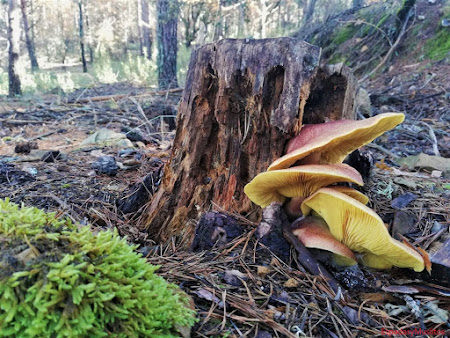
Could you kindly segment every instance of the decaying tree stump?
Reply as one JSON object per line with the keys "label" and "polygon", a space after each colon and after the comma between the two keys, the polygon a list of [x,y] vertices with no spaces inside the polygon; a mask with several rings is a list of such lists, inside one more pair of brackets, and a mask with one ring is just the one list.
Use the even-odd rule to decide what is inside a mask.
{"label": "decaying tree stump", "polygon": [[341,66],[319,68],[320,51],[318,47],[290,38],[258,40],[225,40],[202,46],[192,54],[184,92],[179,108],[176,135],[170,160],[166,166],[162,185],[147,205],[146,216],[142,223],[154,240],[163,241],[187,229],[191,235],[195,219],[214,205],[231,212],[249,215],[256,221],[260,216],[260,208],[254,207],[243,191],[244,186],[257,174],[266,170],[270,163],[282,155],[287,140],[298,133],[302,123],[316,123],[337,119],[354,117],[354,99],[357,83],[347,68]]}

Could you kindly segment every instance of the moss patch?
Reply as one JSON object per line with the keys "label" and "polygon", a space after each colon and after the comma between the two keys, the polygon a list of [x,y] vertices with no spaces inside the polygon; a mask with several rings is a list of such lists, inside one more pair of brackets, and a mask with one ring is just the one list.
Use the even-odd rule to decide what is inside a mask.
{"label": "moss patch", "polygon": [[443,27],[439,31],[434,38],[428,40],[425,45],[425,55],[432,60],[441,60],[450,56],[450,32],[448,28]]}
{"label": "moss patch", "polygon": [[350,25],[346,25],[339,29],[335,35],[335,36],[332,41],[333,44],[338,45],[339,45],[352,38],[355,32],[355,30],[354,26]]}
{"label": "moss patch", "polygon": [[7,201],[0,200],[0,337],[100,337],[109,335],[115,337],[163,337],[180,336],[174,327],[191,327],[194,323],[194,312],[186,307],[187,297],[176,287],[153,273],[159,267],[150,265],[134,251],[135,247],[129,245],[115,232],[103,231],[94,236],[87,226],[79,230],[68,221],[59,219],[36,208],[20,207]]}

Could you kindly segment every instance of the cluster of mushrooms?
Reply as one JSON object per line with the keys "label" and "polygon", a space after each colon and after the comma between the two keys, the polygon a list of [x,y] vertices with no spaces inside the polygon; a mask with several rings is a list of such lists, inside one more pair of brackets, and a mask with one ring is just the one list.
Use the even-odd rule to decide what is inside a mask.
{"label": "cluster of mushrooms", "polygon": [[339,120],[321,124],[303,125],[299,135],[289,141],[285,155],[273,162],[266,171],[257,175],[244,189],[247,196],[256,204],[266,208],[271,202],[285,203],[285,209],[291,217],[297,218],[292,227],[293,232],[306,247],[326,250],[333,253],[335,263],[342,266],[350,266],[359,262],[369,267],[380,269],[386,269],[394,266],[413,269],[418,272],[423,271],[425,267],[430,268],[426,253],[406,242],[397,241],[391,237],[382,219],[371,209],[366,206],[369,201],[368,197],[353,188],[335,184],[343,182],[350,182],[362,186],[363,180],[359,172],[351,166],[342,163],[347,155],[404,121],[404,115],[400,113],[385,113],[363,120]]}

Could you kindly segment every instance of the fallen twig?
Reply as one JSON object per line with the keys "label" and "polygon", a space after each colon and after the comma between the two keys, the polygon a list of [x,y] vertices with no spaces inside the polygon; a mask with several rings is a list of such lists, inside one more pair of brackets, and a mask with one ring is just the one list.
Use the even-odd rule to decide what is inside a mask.
{"label": "fallen twig", "polygon": [[174,93],[183,91],[183,88],[176,88],[172,89],[148,92],[144,94],[135,95],[131,96],[128,94],[117,94],[113,95],[97,96],[93,97],[81,98],[68,102],[69,103],[86,103],[102,101],[114,100],[118,100],[127,97],[132,97],[136,98],[149,96],[154,95],[166,95],[169,93]]}
{"label": "fallen twig", "polygon": [[406,28],[409,21],[410,16],[411,18],[412,9],[411,9],[406,16],[405,21],[404,21],[400,32],[395,42],[391,47],[383,59],[374,69],[359,80],[359,82],[363,82],[373,74],[377,72],[389,59],[400,43],[403,37],[406,32]]}
{"label": "fallen twig", "polygon": [[441,156],[439,150],[438,146],[438,142],[436,136],[432,127],[428,124],[424,122],[421,122],[421,124],[427,127],[429,132],[430,137],[433,144],[432,145],[433,147],[433,151],[436,156]]}

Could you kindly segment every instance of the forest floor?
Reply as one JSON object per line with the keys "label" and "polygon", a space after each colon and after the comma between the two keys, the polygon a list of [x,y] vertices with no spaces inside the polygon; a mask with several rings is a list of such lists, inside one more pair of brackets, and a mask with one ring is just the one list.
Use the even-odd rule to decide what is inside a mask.
{"label": "forest floor", "polygon": [[[378,335],[384,330],[423,328],[449,331],[448,317],[450,289],[445,276],[446,271],[428,275],[397,269],[386,272],[377,272],[361,269],[346,271],[331,270],[343,288],[342,294],[335,294],[324,280],[301,271],[293,251],[287,263],[257,245],[252,235],[257,225],[238,217],[246,231],[224,247],[200,253],[177,251],[176,243],[151,251],[152,243],[144,233],[131,226],[145,200],[137,201],[131,213],[126,214],[120,201],[132,195],[153,172],[153,189],[157,188],[160,169],[168,159],[174,134],[173,116],[182,91],[162,92],[151,91],[146,88],[132,88],[127,83],[76,91],[64,97],[49,95],[36,100],[5,100],[0,103],[0,198],[64,214],[75,221],[101,228],[117,228],[134,243],[140,243],[150,262],[161,265],[160,274],[181,286],[194,300],[200,319],[194,330],[196,336],[207,337],[217,335],[270,337],[274,336],[350,336],[355,329],[368,335]],[[374,159],[373,173],[363,189],[372,202],[370,206],[396,231],[408,237],[412,243],[432,253],[442,249],[443,243],[449,243],[450,158],[450,90],[449,86],[450,66],[443,64],[424,69],[418,64],[398,63],[390,71],[368,82],[366,87],[371,95],[373,115],[383,112],[404,112],[407,117],[404,123],[364,148]]]}

